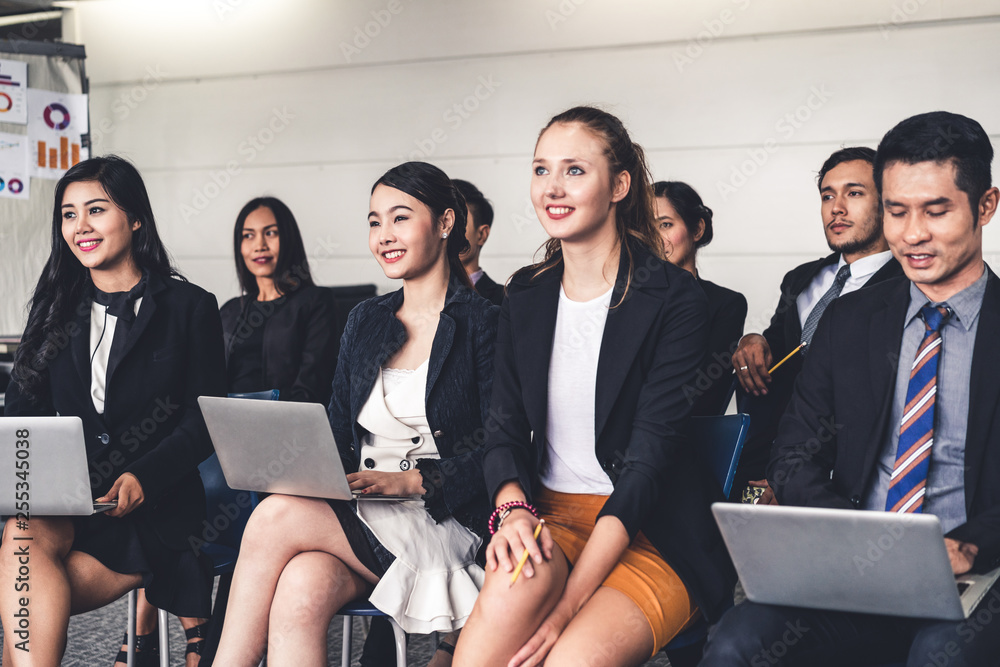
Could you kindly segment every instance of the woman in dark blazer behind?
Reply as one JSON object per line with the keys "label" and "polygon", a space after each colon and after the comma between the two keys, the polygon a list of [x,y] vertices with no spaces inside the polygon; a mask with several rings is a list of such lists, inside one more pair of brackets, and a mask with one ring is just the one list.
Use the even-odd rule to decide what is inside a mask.
{"label": "woman in dark blazer behind", "polygon": [[[692,408],[682,392],[704,357],[707,320],[706,299],[690,274],[663,260],[663,244],[654,226],[652,198],[644,156],[617,118],[595,108],[577,107],[554,117],[542,132],[536,145],[530,198],[549,237],[544,261],[514,274],[501,312],[491,410],[499,416],[498,427],[488,433],[483,464],[494,505],[494,535],[487,549],[487,581],[456,649],[455,662],[461,665],[577,665],[603,654],[611,665],[641,665],[700,614],[714,621],[731,602],[735,574],[708,507],[721,494],[683,434]],[[531,555],[518,580],[511,584],[512,570],[526,548]]]}
{"label": "woman in dark blazer behind", "polygon": [[190,538],[200,534],[206,499],[196,466],[213,451],[197,402],[197,396],[225,394],[225,376],[220,322],[214,296],[178,277],[160,241],[144,185],[133,165],[110,155],[85,161],[71,168],[56,186],[50,255],[32,298],[28,323],[16,355],[13,379],[6,396],[6,415],[79,416],[83,423],[93,499],[118,501],[116,510],[85,517],[31,517],[26,531],[7,521],[0,551],[0,609],[6,637],[14,637],[11,622],[17,604],[15,537],[31,537],[31,653],[16,652],[11,641],[4,642],[4,664],[58,665],[65,646],[68,616],[104,606],[136,586],[144,586],[151,602],[178,615],[203,619],[209,615],[212,582],[190,550]]}
{"label": "woman in dark blazer behind", "polygon": [[[257,666],[267,643],[269,665],[326,665],[326,632],[330,619],[345,602],[367,595],[408,633],[451,632],[464,624],[482,581],[482,568],[474,562],[489,511],[482,471],[482,437],[494,425],[487,412],[493,374],[492,361],[498,309],[474,292],[458,256],[465,247],[466,204],[443,171],[425,163],[405,163],[384,174],[371,189],[368,246],[388,278],[403,280],[402,290],[370,299],[351,310],[342,341],[328,416],[352,490],[363,495],[355,502],[279,495],[268,496],[249,518],[235,572],[230,604],[216,663],[228,666]],[[364,494],[413,496],[406,500],[365,499]]]}
{"label": "woman in dark blazer behind", "polygon": [[707,295],[709,306],[709,344],[706,357],[694,381],[684,391],[693,405],[692,416],[707,416],[723,414],[728,406],[734,375],[731,359],[742,336],[748,307],[745,297],[740,293],[718,285],[702,278],[698,272],[696,262],[697,251],[710,243],[713,237],[713,214],[695,190],[685,183],[676,181],[661,181],[653,184],[657,227],[664,242],[668,261],[690,272]]}
{"label": "woman in dark blazer behind", "polygon": [[298,226],[290,209],[276,197],[261,197],[249,201],[238,214],[234,230],[234,254],[242,295],[227,302],[220,310],[225,338],[230,393],[242,393],[278,389],[280,400],[328,404],[337,354],[333,305],[330,291],[314,284]]}

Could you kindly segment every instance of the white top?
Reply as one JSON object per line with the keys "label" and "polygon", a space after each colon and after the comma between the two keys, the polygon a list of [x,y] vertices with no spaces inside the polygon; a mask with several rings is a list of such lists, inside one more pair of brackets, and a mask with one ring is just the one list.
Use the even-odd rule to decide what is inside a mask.
{"label": "white top", "polygon": [[[800,326],[804,327],[810,313],[815,306],[832,285],[840,268],[847,264],[842,253],[837,264],[827,266],[820,270],[808,287],[799,294],[796,301],[800,319]],[[888,250],[883,252],[867,256],[856,261],[849,266],[851,274],[839,295],[842,296],[858,290],[865,286],[869,279],[873,275],[892,259],[892,252]]]}
{"label": "white top", "polygon": [[[93,403],[98,414],[103,414],[105,409],[107,374],[109,360],[117,322],[117,317],[109,314],[107,307],[99,304],[96,300],[92,302],[90,332],[90,354],[92,359],[91,368],[92,373],[91,384],[91,394]],[[137,314],[142,301],[141,297],[134,302],[134,312]]]}
{"label": "white top", "polygon": [[[379,581],[369,599],[374,606],[390,616],[408,633],[450,632],[463,626],[469,615],[484,581],[485,573],[474,559],[482,540],[452,517],[437,524],[425,508],[423,499],[395,501],[359,499],[357,506],[358,515],[379,541],[396,559]],[[363,440],[361,450],[362,470],[371,469],[389,472],[412,470],[418,458],[440,458],[426,418],[425,394],[429,364],[426,360],[417,370],[383,369],[356,421],[370,433]]]}
{"label": "white top", "polygon": [[610,479],[599,463],[596,456],[595,411],[597,369],[605,325],[613,289],[590,301],[576,302],[569,299],[561,286],[549,372],[546,438],[549,444],[540,478],[545,487],[557,492],[599,495],[610,495],[614,488]]}

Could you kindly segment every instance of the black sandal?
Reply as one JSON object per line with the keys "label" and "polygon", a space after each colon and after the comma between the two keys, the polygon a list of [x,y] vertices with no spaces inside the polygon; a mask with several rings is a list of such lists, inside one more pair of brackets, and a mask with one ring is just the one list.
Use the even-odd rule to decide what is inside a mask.
{"label": "black sandal", "polygon": [[[144,635],[136,635],[135,640],[135,667],[158,667],[160,662],[159,657],[159,639],[157,631]],[[116,657],[115,663],[119,662],[127,664],[127,651],[121,649]],[[128,645],[128,633],[126,632],[121,643],[126,646]]]}
{"label": "black sandal", "polygon": [[[194,654],[201,656],[204,644],[204,640],[207,636],[208,621],[184,630],[187,642],[187,646],[185,655]],[[192,642],[193,639],[199,639],[203,641]]]}

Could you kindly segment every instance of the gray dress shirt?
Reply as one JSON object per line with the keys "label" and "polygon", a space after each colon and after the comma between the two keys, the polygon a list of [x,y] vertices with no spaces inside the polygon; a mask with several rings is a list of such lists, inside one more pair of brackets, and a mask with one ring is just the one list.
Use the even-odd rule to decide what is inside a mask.
{"label": "gray dress shirt", "polygon": [[874,477],[863,504],[864,509],[884,511],[891,475],[894,467],[911,366],[926,329],[919,312],[926,305],[947,305],[953,313],[941,330],[942,346],[939,358],[935,404],[934,440],[922,512],[937,516],[945,533],[965,523],[966,515],[964,490],[965,448],[970,398],[970,381],[974,344],[988,276],[984,266],[983,275],[974,283],[944,302],[932,303],[911,281],[910,290],[910,303],[905,319],[888,437],[882,446]]}

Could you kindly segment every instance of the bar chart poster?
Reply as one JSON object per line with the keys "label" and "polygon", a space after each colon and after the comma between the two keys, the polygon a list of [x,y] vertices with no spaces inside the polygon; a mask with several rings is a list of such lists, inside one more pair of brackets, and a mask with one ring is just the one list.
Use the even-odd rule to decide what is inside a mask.
{"label": "bar chart poster", "polygon": [[29,191],[30,181],[28,167],[28,139],[26,135],[6,133],[0,133],[0,198],[29,199]]}
{"label": "bar chart poster", "polygon": [[27,63],[13,60],[0,59],[0,122],[6,123],[27,124],[27,106],[26,101],[27,79]]}
{"label": "bar chart poster", "polygon": [[32,176],[49,179],[58,179],[71,167],[89,156],[89,152],[82,144],[82,137],[88,130],[88,95],[51,92],[32,88],[27,91],[28,107],[29,167]]}

